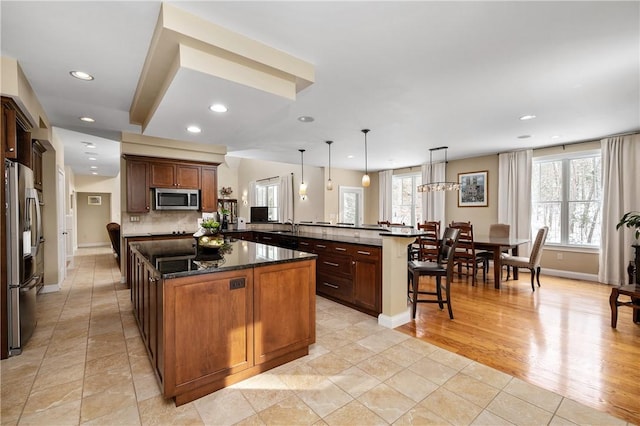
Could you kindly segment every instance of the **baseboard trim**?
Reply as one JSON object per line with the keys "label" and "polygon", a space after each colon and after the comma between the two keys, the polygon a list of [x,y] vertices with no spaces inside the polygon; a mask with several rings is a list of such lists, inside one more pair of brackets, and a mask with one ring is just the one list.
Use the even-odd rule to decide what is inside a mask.
{"label": "baseboard trim", "polygon": [[409,307],[405,312],[404,312],[391,316],[386,315],[381,313],[378,317],[378,324],[387,328],[391,328],[392,329],[398,327],[407,323],[411,321],[411,317]]}
{"label": "baseboard trim", "polygon": [[50,284],[48,285],[44,285],[40,291],[40,294],[51,293],[59,291],[60,289],[61,288],[59,284]]}
{"label": "baseboard trim", "polygon": [[599,282],[597,274],[591,274],[569,271],[551,269],[543,268],[541,270],[541,274],[579,280]]}
{"label": "baseboard trim", "polygon": [[103,247],[110,246],[110,242],[100,242],[96,243],[86,243],[78,244],[78,248],[84,248]]}

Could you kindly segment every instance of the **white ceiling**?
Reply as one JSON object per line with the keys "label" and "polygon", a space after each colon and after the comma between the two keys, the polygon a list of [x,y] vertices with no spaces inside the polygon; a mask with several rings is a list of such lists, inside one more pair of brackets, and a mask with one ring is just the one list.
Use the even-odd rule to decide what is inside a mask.
{"label": "white ceiling", "polygon": [[[450,159],[588,140],[640,130],[640,2],[224,2],[172,2],[177,7],[315,65],[315,83],[298,93],[296,101],[265,101],[258,91],[194,72],[180,71],[146,130],[145,135],[228,146],[229,155],[299,164],[299,148],[306,148],[305,165],[326,166],[328,156],[326,140],[332,140],[332,167],[364,170],[364,139],[360,130],[368,127],[369,170],[379,170],[419,165],[429,161],[429,148],[448,144]],[[120,131],[139,132],[141,127],[129,124],[129,110],[161,6],[159,2],[56,2],[1,1],[1,54],[17,59],[65,145],[65,161],[78,174],[90,174],[82,140],[97,144],[99,174],[114,175],[118,167],[118,144]],[[218,99],[230,106],[227,114],[215,115],[206,108]],[[70,78],[70,70],[83,70],[96,76],[91,83]],[[204,132],[196,136],[184,132],[188,124],[199,124]],[[81,122],[77,117],[89,115],[97,120],[92,125]],[[301,114],[315,117],[314,123],[296,121]],[[531,113],[538,118],[525,122],[518,118]]]}

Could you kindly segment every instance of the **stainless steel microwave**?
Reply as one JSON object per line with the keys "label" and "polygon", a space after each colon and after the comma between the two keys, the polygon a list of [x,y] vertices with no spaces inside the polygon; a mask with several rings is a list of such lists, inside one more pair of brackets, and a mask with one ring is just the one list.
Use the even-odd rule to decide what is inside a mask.
{"label": "stainless steel microwave", "polygon": [[193,189],[173,189],[155,188],[155,199],[154,208],[157,210],[199,210],[200,206],[200,199],[199,190]]}

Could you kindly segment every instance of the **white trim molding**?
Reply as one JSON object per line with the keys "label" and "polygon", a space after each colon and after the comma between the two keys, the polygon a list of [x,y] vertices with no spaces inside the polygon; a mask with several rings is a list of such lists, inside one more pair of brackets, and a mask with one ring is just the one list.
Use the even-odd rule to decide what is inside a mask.
{"label": "white trim molding", "polygon": [[410,309],[409,308],[404,312],[391,316],[386,315],[381,313],[378,317],[378,324],[387,328],[391,328],[392,329],[398,327],[407,323],[411,321]]}
{"label": "white trim molding", "polygon": [[599,282],[597,274],[591,274],[569,271],[552,269],[542,268],[541,270],[541,274],[560,277],[580,280],[587,281]]}

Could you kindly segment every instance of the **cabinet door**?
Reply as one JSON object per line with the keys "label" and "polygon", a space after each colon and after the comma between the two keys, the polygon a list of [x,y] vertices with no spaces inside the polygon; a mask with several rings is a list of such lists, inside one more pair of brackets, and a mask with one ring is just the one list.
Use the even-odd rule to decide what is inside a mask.
{"label": "cabinet door", "polygon": [[217,167],[202,167],[201,170],[202,179],[201,186],[201,210],[204,212],[217,212]]}
{"label": "cabinet door", "polygon": [[153,187],[167,188],[171,188],[175,187],[176,178],[175,173],[175,169],[174,165],[170,163],[154,162],[150,162],[150,186]]}
{"label": "cabinet door", "polygon": [[354,273],[353,286],[354,303],[358,306],[376,313],[381,313],[381,288],[382,284],[381,277],[381,267],[380,250],[372,248],[357,248],[353,258]]}
{"label": "cabinet door", "polygon": [[38,144],[34,143],[34,147],[32,153],[32,161],[34,180],[34,187],[37,189],[42,190],[42,152],[39,147]]}
{"label": "cabinet door", "polygon": [[145,213],[150,211],[149,178],[148,163],[144,162],[127,160],[127,211],[133,213]]}
{"label": "cabinet door", "polygon": [[16,111],[12,109],[6,108],[3,104],[2,111],[2,143],[6,158],[15,159],[17,158],[17,132]]}
{"label": "cabinet door", "polygon": [[181,165],[177,164],[179,165],[175,165],[176,185],[178,187],[188,189],[200,189],[200,173],[201,169],[200,166],[193,166]]}

